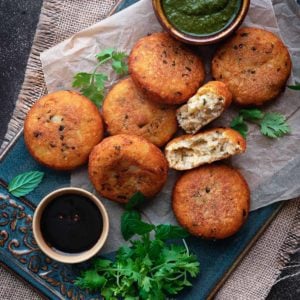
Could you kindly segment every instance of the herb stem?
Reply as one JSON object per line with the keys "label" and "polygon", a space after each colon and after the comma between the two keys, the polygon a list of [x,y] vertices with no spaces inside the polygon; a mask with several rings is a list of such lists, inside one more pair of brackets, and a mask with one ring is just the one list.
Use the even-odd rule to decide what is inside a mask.
{"label": "herb stem", "polygon": [[185,247],[187,254],[188,256],[189,254],[189,249],[185,240],[186,239],[182,239],[182,241]]}

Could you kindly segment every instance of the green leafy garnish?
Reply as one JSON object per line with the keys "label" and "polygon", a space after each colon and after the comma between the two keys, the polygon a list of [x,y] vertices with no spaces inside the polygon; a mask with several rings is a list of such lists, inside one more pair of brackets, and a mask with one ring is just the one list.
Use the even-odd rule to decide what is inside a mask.
{"label": "green leafy garnish", "polygon": [[300,84],[298,83],[294,84],[296,85],[288,85],[288,89],[289,88],[293,90],[300,90]]}
{"label": "green leafy garnish", "polygon": [[13,195],[17,197],[25,196],[35,189],[41,182],[43,178],[44,174],[43,172],[35,171],[30,171],[18,175],[11,180],[8,186],[8,191]]}
{"label": "green leafy garnish", "polygon": [[290,127],[286,122],[286,118],[282,115],[278,113],[266,113],[260,124],[261,128],[261,133],[271,138],[277,138],[289,133],[290,133]]}
{"label": "green leafy garnish", "polygon": [[261,110],[254,108],[250,109],[241,109],[239,113],[239,114],[244,120],[248,120],[252,121],[255,120],[259,120],[263,118],[264,117],[264,113]]}
{"label": "green leafy garnish", "polygon": [[128,210],[135,208],[141,204],[144,203],[145,199],[145,197],[142,193],[138,191],[138,192],[135,193],[130,199],[126,205],[125,208]]}
{"label": "green leafy garnish", "polygon": [[236,130],[237,131],[245,138],[246,138],[248,131],[248,126],[244,121],[243,117],[239,115],[238,116],[234,118],[231,122],[231,128]]}
{"label": "green leafy garnish", "polygon": [[251,122],[256,124],[260,126],[260,130],[262,134],[268,137],[272,138],[276,138],[281,137],[286,134],[290,133],[291,130],[289,125],[286,122],[286,118],[282,114],[278,113],[265,113],[258,109],[241,109],[238,116],[233,119],[231,123],[231,127],[237,131],[245,138],[246,138],[248,131],[248,126],[245,121]]}
{"label": "green leafy garnish", "polygon": [[124,52],[118,52],[112,48],[108,49],[104,50],[96,55],[98,62],[95,68],[93,73],[89,73],[83,72],[78,73],[74,76],[72,86],[76,88],[80,88],[80,92],[94,103],[99,107],[102,103],[104,98],[105,82],[109,79],[106,75],[102,73],[96,73],[99,66],[111,60],[113,70],[119,75],[123,75],[128,73],[128,67],[125,60],[126,60],[127,56]]}
{"label": "green leafy garnish", "polygon": [[[95,292],[100,292],[105,299],[118,299],[121,297],[125,299],[146,299],[155,300],[166,299],[167,295],[177,295],[185,286],[191,286],[190,277],[196,277],[199,272],[199,263],[196,256],[191,254],[184,239],[182,245],[166,243],[166,240],[187,237],[188,233],[183,228],[168,224],[154,225],[143,222],[139,213],[133,210],[127,210],[122,217],[122,232],[125,239],[134,235],[138,235],[140,239],[130,240],[130,246],[121,246],[117,252],[115,261],[99,258],[95,259],[90,269],[83,272],[81,276],[74,283],[82,289],[88,289]],[[154,235],[150,234],[154,230]]]}
{"label": "green leafy garnish", "polygon": [[158,239],[163,240],[172,239],[185,238],[189,236],[189,234],[184,228],[177,226],[166,224],[162,224],[155,227],[155,237]]}
{"label": "green leafy garnish", "polygon": [[148,233],[154,229],[155,227],[154,225],[143,222],[140,215],[137,211],[127,211],[122,215],[121,220],[121,231],[123,236],[125,240],[129,240],[132,236],[136,234],[141,235]]}

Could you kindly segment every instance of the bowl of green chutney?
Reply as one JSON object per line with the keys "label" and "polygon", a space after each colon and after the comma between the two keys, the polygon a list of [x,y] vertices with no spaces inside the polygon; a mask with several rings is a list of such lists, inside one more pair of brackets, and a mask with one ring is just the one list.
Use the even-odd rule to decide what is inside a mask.
{"label": "bowl of green chutney", "polygon": [[154,10],[158,19],[161,24],[172,36],[181,41],[186,43],[198,45],[204,45],[216,43],[224,39],[233,33],[242,23],[248,11],[250,3],[250,0],[152,0]]}

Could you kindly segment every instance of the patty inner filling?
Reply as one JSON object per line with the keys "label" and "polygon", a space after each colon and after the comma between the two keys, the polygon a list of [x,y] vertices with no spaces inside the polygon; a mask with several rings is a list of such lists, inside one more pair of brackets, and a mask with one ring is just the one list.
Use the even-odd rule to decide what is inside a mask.
{"label": "patty inner filling", "polygon": [[208,93],[203,95],[197,95],[197,94],[190,98],[186,105],[182,106],[177,113],[177,118],[180,125],[187,133],[195,133],[204,126],[213,120],[220,116],[224,109],[225,98],[224,98],[212,93]]}
{"label": "patty inner filling", "polygon": [[242,149],[240,145],[230,139],[226,134],[219,132],[212,132],[214,133],[209,133],[199,136],[195,136],[187,140],[183,140],[173,144],[168,150],[168,160],[172,166],[179,168],[189,169],[201,164],[208,163],[228,157],[235,154],[241,153]]}

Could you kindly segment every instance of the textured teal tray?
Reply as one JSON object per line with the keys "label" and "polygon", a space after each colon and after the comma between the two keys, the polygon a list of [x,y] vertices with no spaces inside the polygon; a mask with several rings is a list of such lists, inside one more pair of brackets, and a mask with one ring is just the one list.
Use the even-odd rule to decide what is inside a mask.
{"label": "textured teal tray", "polygon": [[[28,283],[43,296],[49,299],[100,299],[99,295],[90,295],[76,288],[73,284],[74,279],[88,263],[75,265],[64,265],[51,260],[39,250],[33,238],[31,226],[32,217],[35,207],[46,194],[55,189],[70,185],[70,178],[69,173],[59,173],[43,167],[33,160],[25,148],[23,137],[22,132],[1,159],[0,172],[0,261],[1,265],[14,272],[19,278]],[[187,239],[192,252],[196,253],[201,263],[201,274],[193,281],[193,287],[185,290],[176,298],[181,299],[199,299],[211,298],[271,221],[280,208],[281,204],[275,204],[251,213],[247,223],[238,234],[231,238],[221,241],[206,241],[194,238]],[[42,170],[45,174],[45,178],[40,186],[26,198],[15,198],[7,192],[7,184],[15,175],[30,170]],[[121,0],[114,12],[122,9],[136,2],[136,0]]]}

